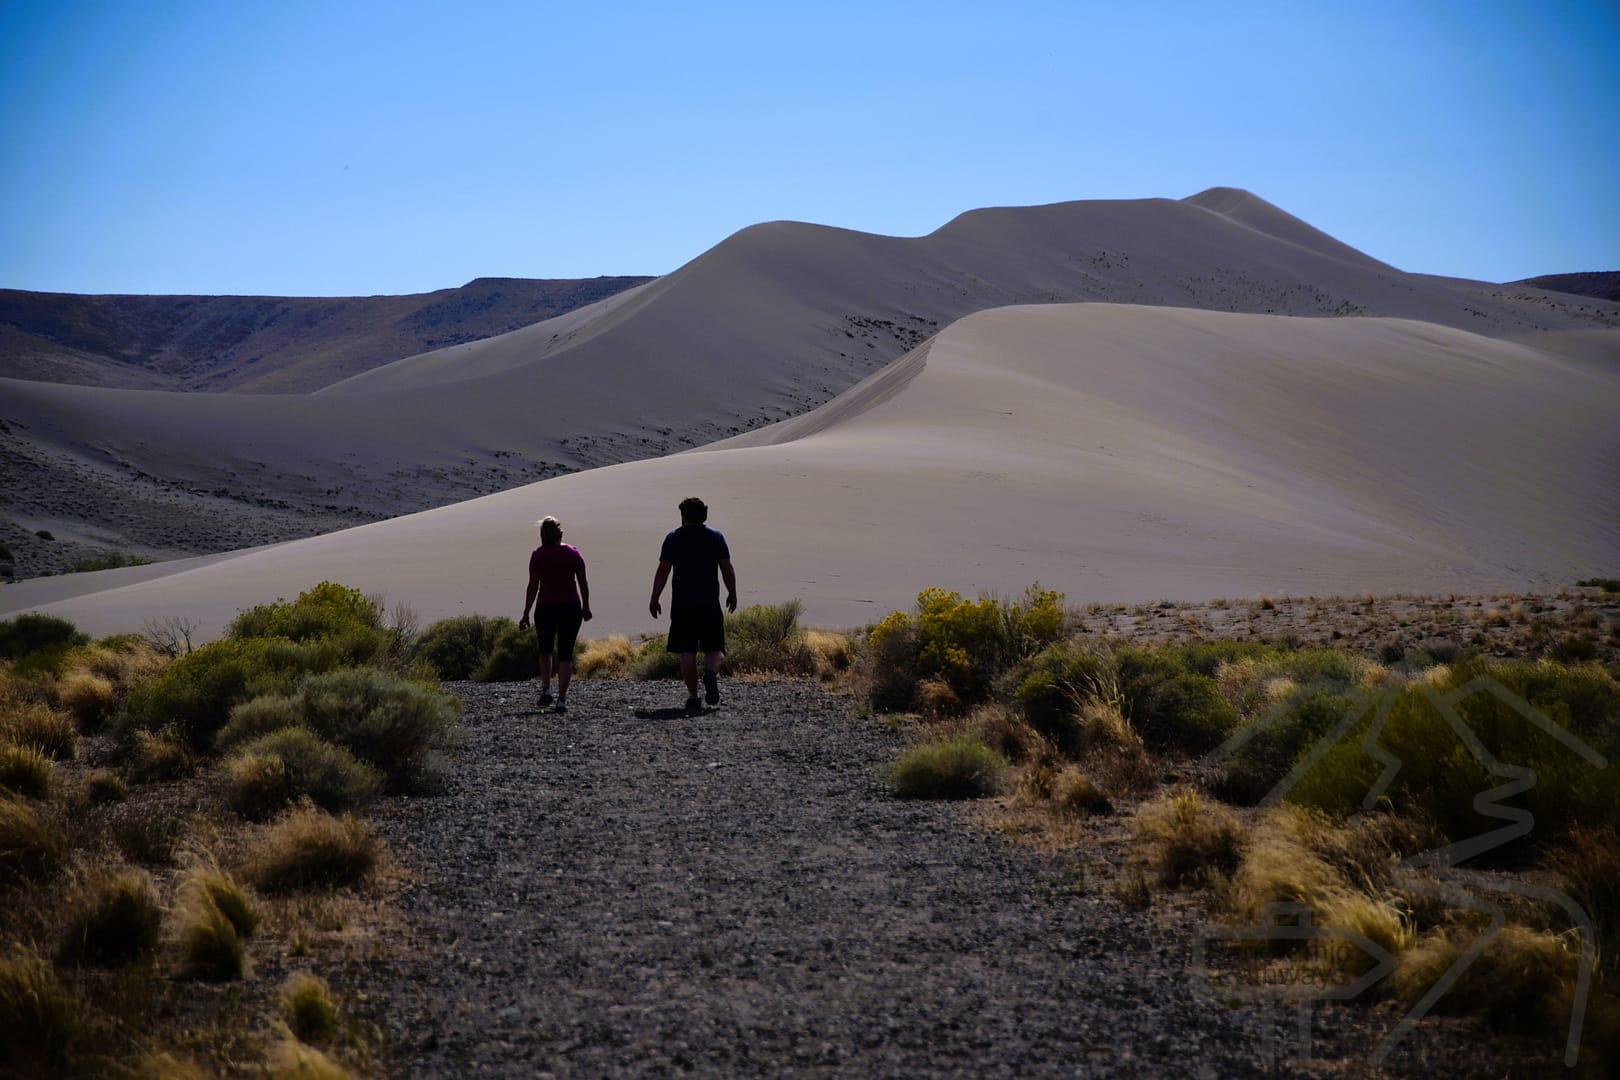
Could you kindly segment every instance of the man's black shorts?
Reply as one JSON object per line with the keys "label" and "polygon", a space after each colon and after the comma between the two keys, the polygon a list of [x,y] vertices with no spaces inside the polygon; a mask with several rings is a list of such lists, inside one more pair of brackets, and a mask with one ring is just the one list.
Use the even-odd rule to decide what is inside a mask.
{"label": "man's black shorts", "polygon": [[712,606],[671,608],[667,650],[672,653],[725,652],[724,614],[717,600]]}
{"label": "man's black shorts", "polygon": [[574,649],[582,622],[582,605],[570,603],[535,605],[533,621],[538,639],[538,651],[542,654],[554,653],[558,661],[572,661]]}

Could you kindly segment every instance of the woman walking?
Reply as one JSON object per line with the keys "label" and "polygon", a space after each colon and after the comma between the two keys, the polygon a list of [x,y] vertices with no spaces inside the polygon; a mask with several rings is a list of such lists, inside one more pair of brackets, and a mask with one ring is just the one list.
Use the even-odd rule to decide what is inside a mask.
{"label": "woman walking", "polygon": [[539,522],[541,544],[530,554],[529,573],[520,628],[528,627],[532,604],[537,635],[542,689],[538,704],[543,708],[552,704],[550,688],[555,654],[558,689],[554,712],[566,712],[566,700],[573,669],[573,652],[582,622],[592,618],[584,558],[574,546],[562,543],[563,530],[558,518],[548,515]]}

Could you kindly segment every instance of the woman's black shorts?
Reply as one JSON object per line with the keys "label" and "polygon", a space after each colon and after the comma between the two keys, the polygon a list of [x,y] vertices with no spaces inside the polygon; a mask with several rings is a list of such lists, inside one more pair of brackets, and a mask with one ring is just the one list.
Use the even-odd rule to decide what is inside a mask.
{"label": "woman's black shorts", "polygon": [[582,623],[582,605],[573,603],[536,604],[533,620],[538,639],[538,648],[541,655],[554,653],[558,661],[572,661],[575,646]]}

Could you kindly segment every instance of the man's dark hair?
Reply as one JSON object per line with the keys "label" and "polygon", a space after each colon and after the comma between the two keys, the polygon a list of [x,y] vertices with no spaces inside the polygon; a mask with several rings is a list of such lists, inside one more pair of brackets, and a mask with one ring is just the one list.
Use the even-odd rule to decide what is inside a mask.
{"label": "man's dark hair", "polygon": [[706,522],[708,507],[699,497],[689,497],[680,501],[679,508],[682,522],[701,524]]}

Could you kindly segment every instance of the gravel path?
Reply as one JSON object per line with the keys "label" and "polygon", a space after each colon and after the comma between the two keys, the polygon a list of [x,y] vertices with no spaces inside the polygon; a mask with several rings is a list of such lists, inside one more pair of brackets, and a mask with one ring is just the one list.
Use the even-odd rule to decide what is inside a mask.
{"label": "gravel path", "polygon": [[[722,706],[694,719],[680,716],[677,683],[577,681],[568,715],[538,715],[529,686],[457,684],[469,736],[448,795],[407,802],[381,816],[378,828],[419,879],[401,899],[418,955],[366,965],[366,1010],[387,1032],[386,1064],[391,1075],[570,1075],[1041,1076],[1045,1075],[1222,1076],[1259,1074],[1289,1016],[1272,1007],[1218,1005],[1186,977],[1187,935],[1149,932],[1157,920],[1122,908],[1107,890],[1079,895],[1062,887],[1058,865],[965,823],[963,806],[893,800],[877,779],[901,740],[807,682],[726,682]],[[1318,1031],[1316,1051],[1332,1051],[1333,1034]]]}

